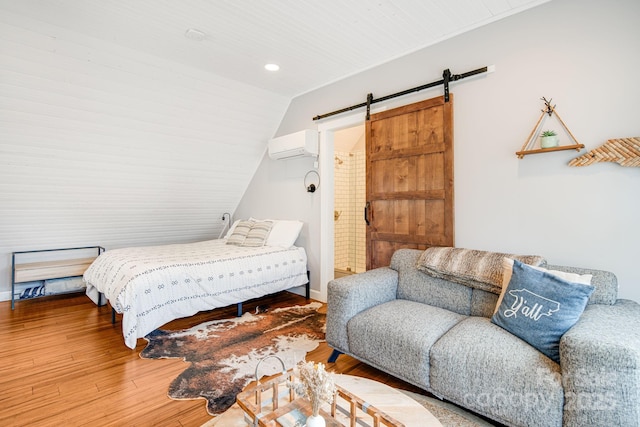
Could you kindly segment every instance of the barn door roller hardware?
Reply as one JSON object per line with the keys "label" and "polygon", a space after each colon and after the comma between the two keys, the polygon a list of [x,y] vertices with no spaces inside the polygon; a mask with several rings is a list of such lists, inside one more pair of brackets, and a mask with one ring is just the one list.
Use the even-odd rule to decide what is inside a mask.
{"label": "barn door roller hardware", "polygon": [[371,105],[380,102],[426,89],[444,84],[444,94],[445,102],[449,102],[449,83],[455,81],[476,75],[489,72],[494,72],[495,66],[486,66],[481,68],[460,74],[452,74],[448,68],[443,71],[443,79],[429,83],[379,98],[374,99],[372,93],[368,93],[366,102],[354,105],[331,112],[323,114],[313,117],[313,120],[319,120],[359,108],[366,107],[367,111],[366,118],[368,121],[370,117],[370,109]]}

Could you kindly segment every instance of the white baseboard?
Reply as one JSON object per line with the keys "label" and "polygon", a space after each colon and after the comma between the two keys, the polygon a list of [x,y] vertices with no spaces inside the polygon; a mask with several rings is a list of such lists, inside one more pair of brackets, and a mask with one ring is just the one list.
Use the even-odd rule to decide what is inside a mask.
{"label": "white baseboard", "polygon": [[[305,287],[303,286],[299,286],[301,287],[297,287],[288,289],[286,290],[290,292],[301,296],[305,296]],[[325,302],[327,302],[320,299],[321,295],[320,291],[314,290],[315,289],[310,289],[310,298],[318,301]]]}
{"label": "white baseboard", "polygon": [[327,301],[323,301],[321,297],[321,293],[320,291],[311,289],[310,292],[310,297],[315,300],[318,301],[327,303],[325,302]]}
{"label": "white baseboard", "polygon": [[10,301],[11,299],[11,291],[2,291],[4,292],[0,292],[0,302],[3,301]]}

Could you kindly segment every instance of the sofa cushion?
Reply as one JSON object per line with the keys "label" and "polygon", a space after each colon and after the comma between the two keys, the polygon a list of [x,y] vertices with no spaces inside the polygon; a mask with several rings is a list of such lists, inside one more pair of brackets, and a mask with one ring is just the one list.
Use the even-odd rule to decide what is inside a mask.
{"label": "sofa cushion", "polygon": [[495,312],[498,295],[490,292],[482,291],[477,289],[473,289],[471,303],[471,316],[481,316],[490,318]]}
{"label": "sofa cushion", "polygon": [[587,306],[578,323],[563,336],[560,343],[561,355],[562,377],[565,393],[564,427],[599,426],[640,426],[640,305],[630,300],[620,299],[614,305],[592,304]]}
{"label": "sofa cushion", "polygon": [[532,347],[503,329],[493,324],[486,317],[469,317],[456,325],[436,342],[431,349],[430,385],[433,392],[476,412],[490,417],[506,425],[529,426],[562,426],[563,391],[559,366]]}
{"label": "sofa cushion", "polygon": [[466,317],[434,306],[406,300],[394,300],[369,309],[353,317],[347,324],[349,347],[351,354],[378,368],[425,388],[429,388],[429,355],[432,345],[453,326]]}
{"label": "sofa cushion", "polygon": [[556,362],[560,363],[559,348],[559,342],[563,334],[577,322],[587,303],[588,298],[594,290],[593,286],[577,283],[569,282],[549,272],[536,269],[514,260],[512,276],[499,307],[491,320],[494,323],[524,340],[536,348]]}
{"label": "sofa cushion", "polygon": [[446,309],[459,314],[467,315],[471,314],[471,298],[473,289],[466,286],[430,276],[416,269],[416,263],[423,251],[412,249],[401,249],[396,251],[392,257],[390,267],[398,272],[398,288],[397,297]]}
{"label": "sofa cushion", "polygon": [[588,302],[590,304],[603,304],[612,305],[616,303],[618,296],[618,287],[617,278],[614,273],[608,271],[566,266],[552,265],[547,265],[546,268],[550,269],[563,271],[582,275],[587,274],[591,274],[592,276],[591,285],[595,286],[595,290],[591,295]]}
{"label": "sofa cushion", "polygon": [[388,267],[381,267],[366,271],[358,274],[348,275],[329,282],[327,288],[326,342],[333,348],[346,353],[350,353],[347,331],[347,323],[353,316],[374,306],[396,299],[398,278],[398,272]]}

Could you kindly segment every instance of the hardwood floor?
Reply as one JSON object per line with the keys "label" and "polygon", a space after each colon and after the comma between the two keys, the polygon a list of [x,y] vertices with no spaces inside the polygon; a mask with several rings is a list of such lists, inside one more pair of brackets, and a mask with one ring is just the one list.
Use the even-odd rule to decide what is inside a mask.
{"label": "hardwood floor", "polygon": [[[139,354],[146,344],[145,339],[139,339],[135,350],[128,349],[124,344],[119,320],[112,326],[110,307],[96,307],[85,295],[71,295],[16,302],[15,311],[10,310],[10,302],[0,302],[0,426],[199,426],[211,418],[205,408],[204,400],[177,401],[167,398],[167,390],[171,381],[188,366],[184,361],[171,359],[155,360],[140,359]],[[359,362],[348,356],[342,355],[335,364],[328,364],[328,368],[336,372],[366,377],[406,390],[421,392],[417,388]],[[169,322],[163,329],[178,329],[193,326],[205,321],[235,316],[236,307],[232,306],[198,314],[192,317]],[[275,307],[306,303],[305,298],[286,292],[244,303],[245,311],[254,311],[257,304]],[[332,350],[323,342],[320,347],[307,355],[307,360],[326,362]]]}

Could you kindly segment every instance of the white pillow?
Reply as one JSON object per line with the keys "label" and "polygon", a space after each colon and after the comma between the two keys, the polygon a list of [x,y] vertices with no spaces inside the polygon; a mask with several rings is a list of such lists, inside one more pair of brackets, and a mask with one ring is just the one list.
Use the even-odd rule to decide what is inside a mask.
{"label": "white pillow", "polygon": [[[268,220],[273,222],[273,226],[269,234],[265,243],[265,246],[276,246],[288,248],[293,246],[299,235],[304,224],[302,221],[296,220]],[[250,216],[249,221],[265,221],[251,217]]]}
{"label": "white pillow", "polygon": [[[580,275],[575,273],[571,273],[557,270],[550,270],[537,266],[527,265],[530,267],[537,270],[549,273],[567,281],[574,283],[589,285],[591,284],[592,276],[591,274]],[[511,279],[513,267],[513,259],[505,257],[503,259],[503,272],[502,289],[498,299],[494,313],[497,311],[504,297],[504,295]]]}
{"label": "white pillow", "polygon": [[266,244],[268,246],[280,246],[288,248],[294,245],[303,227],[303,222],[296,220],[280,220],[276,221],[267,239]]}

